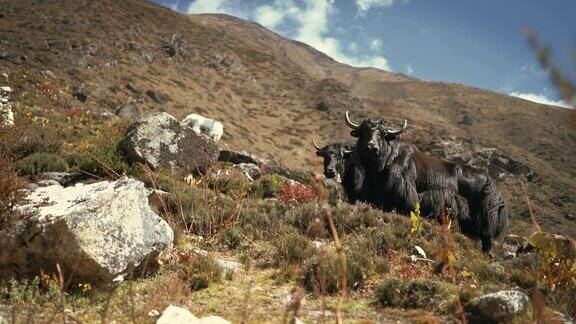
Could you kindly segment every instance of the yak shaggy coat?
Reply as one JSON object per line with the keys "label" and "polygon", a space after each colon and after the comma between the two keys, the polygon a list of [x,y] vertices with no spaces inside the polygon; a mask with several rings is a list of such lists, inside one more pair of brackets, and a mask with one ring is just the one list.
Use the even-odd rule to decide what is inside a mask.
{"label": "yak shaggy coat", "polygon": [[399,136],[407,126],[406,121],[402,130],[397,130],[382,119],[366,119],[359,125],[352,124],[347,117],[347,124],[353,129],[351,135],[358,138],[356,148],[357,154],[364,171],[364,194],[371,203],[386,211],[394,209],[401,213],[406,214],[415,209],[416,204],[420,201],[424,215],[437,218],[444,209],[457,217],[462,232],[472,238],[481,239],[483,252],[489,253],[492,245],[492,240],[502,237],[506,232],[508,225],[508,217],[504,202],[494,181],[488,176],[467,166],[461,166],[454,163],[435,159],[421,152],[412,144],[402,140]]}

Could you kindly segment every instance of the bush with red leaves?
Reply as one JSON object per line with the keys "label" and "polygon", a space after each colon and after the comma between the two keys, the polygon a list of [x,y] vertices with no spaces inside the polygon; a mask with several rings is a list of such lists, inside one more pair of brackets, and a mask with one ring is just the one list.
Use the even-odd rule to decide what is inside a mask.
{"label": "bush with red leaves", "polygon": [[277,194],[278,200],[284,203],[289,204],[298,204],[307,202],[316,201],[319,199],[319,195],[318,191],[314,189],[297,182],[285,182],[281,187]]}

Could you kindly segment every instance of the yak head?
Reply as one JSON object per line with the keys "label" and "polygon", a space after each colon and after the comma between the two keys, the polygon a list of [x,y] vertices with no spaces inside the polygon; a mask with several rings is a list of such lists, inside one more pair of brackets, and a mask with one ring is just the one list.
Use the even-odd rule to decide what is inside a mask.
{"label": "yak head", "polygon": [[394,127],[384,120],[371,118],[363,120],[360,124],[356,124],[349,120],[348,111],[346,113],[346,124],[352,129],[351,136],[358,138],[356,148],[361,162],[370,168],[376,168],[379,172],[383,169],[392,153],[396,140],[399,136],[407,127],[407,120],[404,120],[404,124],[402,128],[398,129]]}
{"label": "yak head", "polygon": [[354,151],[354,147],[350,144],[338,143],[331,144],[321,147],[313,140],[313,143],[316,149],[316,155],[322,157],[324,161],[324,175],[328,178],[335,178],[340,182],[343,175],[344,175],[345,169],[346,161]]}

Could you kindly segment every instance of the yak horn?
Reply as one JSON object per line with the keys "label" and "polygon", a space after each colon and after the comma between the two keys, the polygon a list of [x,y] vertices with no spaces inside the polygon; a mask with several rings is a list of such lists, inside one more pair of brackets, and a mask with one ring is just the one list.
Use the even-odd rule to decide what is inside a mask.
{"label": "yak horn", "polygon": [[408,123],[406,118],[402,127],[400,130],[395,130],[395,129],[386,131],[390,134],[397,135],[398,135],[404,132],[404,131],[407,127]]}
{"label": "yak horn", "polygon": [[361,126],[357,124],[354,124],[351,120],[350,122],[349,113],[350,112],[346,111],[345,116],[346,123],[351,129],[355,129],[355,130],[359,128]]}
{"label": "yak horn", "polygon": [[315,141],[316,140],[312,139],[314,145],[317,150],[320,151],[322,148],[319,146],[318,145]]}

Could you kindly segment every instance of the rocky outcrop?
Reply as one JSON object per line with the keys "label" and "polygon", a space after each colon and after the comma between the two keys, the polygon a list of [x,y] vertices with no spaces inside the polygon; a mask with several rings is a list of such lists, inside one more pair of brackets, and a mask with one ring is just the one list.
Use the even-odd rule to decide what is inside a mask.
{"label": "rocky outcrop", "polygon": [[539,176],[536,172],[526,165],[508,156],[503,152],[495,148],[491,148],[483,147],[469,140],[459,140],[450,136],[450,138],[432,142],[414,141],[420,150],[430,153],[444,159],[471,166],[490,174],[493,178],[502,178],[510,175],[525,177],[528,181],[535,182],[540,180]]}
{"label": "rocky outcrop", "polygon": [[226,150],[221,150],[219,155],[218,160],[224,162],[229,162],[234,164],[247,163],[254,164],[260,166],[260,165],[269,163],[269,161],[260,158],[250,153],[244,151]]}
{"label": "rocky outcrop", "polygon": [[173,241],[173,231],[165,221],[153,212],[148,203],[148,191],[142,182],[125,177],[113,182],[106,181],[64,188],[58,184],[36,188],[27,194],[27,204],[19,207],[20,211],[27,216],[14,227],[0,242],[0,274],[6,277],[23,274],[37,275],[40,270],[57,272],[57,264],[65,276],[76,282],[88,282],[101,286],[106,286],[122,280],[125,276],[153,269],[156,263],[155,258],[160,252],[171,248]]}
{"label": "rocky outcrop", "polygon": [[115,113],[117,116],[128,119],[137,120],[141,119],[143,116],[143,111],[139,101],[135,100],[131,100],[117,107]]}
{"label": "rocky outcrop", "polygon": [[524,293],[517,290],[513,290],[509,291],[502,291],[485,295],[475,299],[466,306],[465,309],[469,323],[490,323],[509,322],[526,311],[529,304],[529,297]]}
{"label": "rocky outcrop", "polygon": [[72,95],[78,100],[83,103],[87,101],[88,99],[88,95],[84,85],[80,84],[73,87],[72,88]]}
{"label": "rocky outcrop", "polygon": [[163,167],[172,169],[182,175],[204,173],[218,159],[219,149],[211,139],[201,134],[197,134],[191,129],[183,125],[175,118],[167,113],[161,112],[146,117],[130,126],[118,145],[118,150],[130,164],[139,162],[147,165],[154,169]]}
{"label": "rocky outcrop", "polygon": [[306,184],[310,184],[313,180],[309,173],[289,169],[279,165],[272,161],[260,158],[250,153],[243,151],[225,150],[221,150],[218,160],[224,162],[229,162],[235,164],[240,164],[244,163],[249,164],[253,164],[257,166],[261,174],[277,174],[296,181]]}
{"label": "rocky outcrop", "polygon": [[208,64],[208,67],[220,70],[228,71],[234,73],[239,73],[242,69],[242,65],[232,58],[228,56],[224,56],[217,53],[212,55],[212,62]]}
{"label": "rocky outcrop", "polygon": [[261,176],[261,172],[259,167],[255,164],[249,163],[240,163],[235,165],[234,164],[234,169],[238,170],[240,172],[250,180],[252,181],[257,179]]}
{"label": "rocky outcrop", "polygon": [[151,90],[147,90],[146,93],[151,100],[158,104],[165,104],[168,100],[169,99],[167,95],[157,90],[149,89]]}

